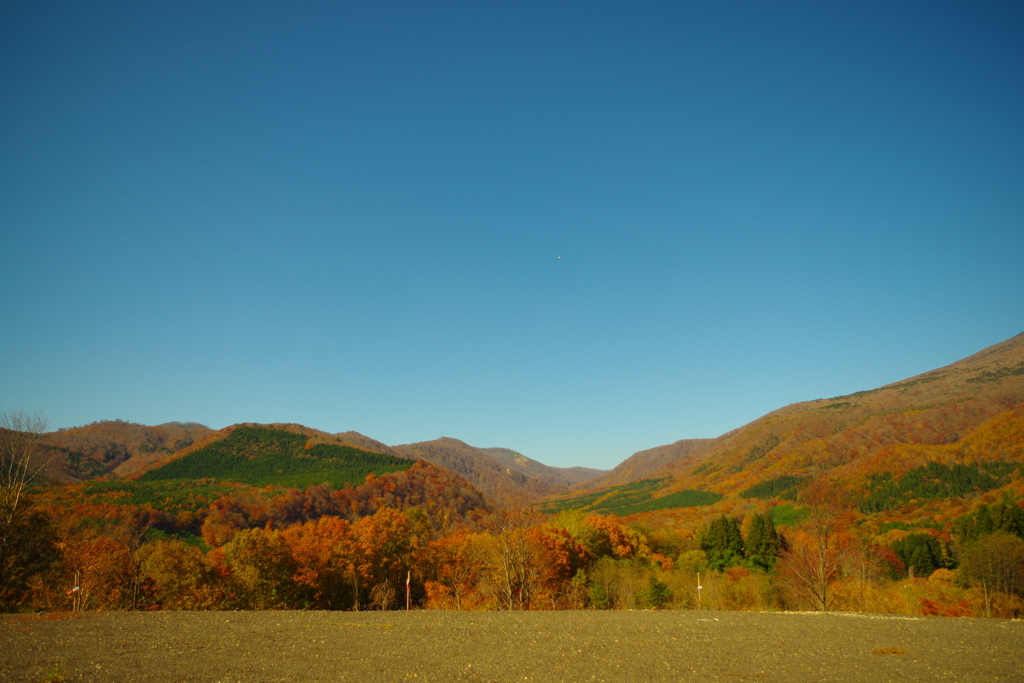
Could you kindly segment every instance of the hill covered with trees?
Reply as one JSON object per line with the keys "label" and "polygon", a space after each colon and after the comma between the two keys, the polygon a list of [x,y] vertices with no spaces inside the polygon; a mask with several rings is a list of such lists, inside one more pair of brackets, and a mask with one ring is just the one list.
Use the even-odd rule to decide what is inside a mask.
{"label": "hill covered with trees", "polygon": [[30,429],[0,429],[5,520],[0,568],[0,606],[4,609],[82,609],[395,608],[406,584],[412,606],[442,609],[597,609],[670,608],[850,610],[929,615],[1018,616],[1024,614],[1024,335],[938,370],[872,390],[786,406],[716,439],[684,441],[636,454],[609,474],[570,487],[541,465],[505,449],[478,449],[451,438],[391,448],[355,433],[329,434],[296,425],[237,425],[206,436],[125,479],[104,478],[62,485],[31,477],[50,458],[70,454]]}
{"label": "hill covered with trees", "polygon": [[223,438],[206,444],[188,453],[164,463],[137,476],[137,480],[142,482],[207,479],[248,484],[259,487],[270,485],[293,487],[302,487],[326,482],[338,487],[362,482],[370,473],[377,475],[409,469],[414,461],[388,454],[371,452],[338,443],[316,443],[302,433],[257,426],[236,426]]}
{"label": "hill covered with trees", "polygon": [[743,501],[796,501],[800,490],[824,478],[857,493],[857,506],[867,513],[902,509],[905,514],[928,503],[957,500],[1012,486],[1021,480],[1024,455],[1024,334],[949,366],[882,387],[849,395],[794,404],[780,409],[716,439],[684,442],[638,453],[604,477],[580,485],[580,496],[590,496],[603,490],[602,484],[632,460],[658,462],[651,454],[673,454],[657,468],[643,470],[653,499],[690,489],[719,493],[733,505]]}
{"label": "hill covered with trees", "polygon": [[392,447],[396,454],[411,458],[419,458],[451,470],[472,483],[489,496],[501,498],[525,498],[534,500],[541,497],[566,492],[571,484],[598,470],[552,468],[538,463],[507,449],[486,449],[476,448],[454,438],[444,437],[435,440]]}
{"label": "hill covered with trees", "polygon": [[197,423],[171,422],[154,426],[147,426],[120,420],[108,420],[56,431],[46,435],[45,443],[56,455],[48,472],[49,476],[60,481],[78,481],[111,475],[122,476],[164,458],[213,434],[214,430]]}

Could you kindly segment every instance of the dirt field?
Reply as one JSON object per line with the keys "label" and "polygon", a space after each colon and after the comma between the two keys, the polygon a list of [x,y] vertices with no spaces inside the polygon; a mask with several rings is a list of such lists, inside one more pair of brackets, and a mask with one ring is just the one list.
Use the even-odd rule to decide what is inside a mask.
{"label": "dirt field", "polygon": [[741,679],[777,681],[1024,681],[1024,622],[987,619],[906,618],[865,615],[671,611],[483,613],[416,611],[380,613],[322,612],[94,613],[68,618],[10,616],[0,619],[0,681],[25,681],[352,681],[362,683],[393,681],[734,681]]}

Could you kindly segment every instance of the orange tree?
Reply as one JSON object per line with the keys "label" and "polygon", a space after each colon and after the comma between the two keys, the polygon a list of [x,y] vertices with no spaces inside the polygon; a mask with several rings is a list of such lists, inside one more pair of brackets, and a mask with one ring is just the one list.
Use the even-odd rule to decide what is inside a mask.
{"label": "orange tree", "polygon": [[352,568],[355,540],[348,520],[333,516],[323,516],[317,520],[291,526],[282,532],[282,537],[289,548],[294,562],[293,578],[297,584],[306,604],[316,609],[340,609],[353,604],[351,599],[353,583]]}
{"label": "orange tree", "polygon": [[852,506],[848,502],[845,492],[828,482],[819,480],[802,491],[801,500],[810,509],[806,522],[787,537],[789,547],[783,555],[780,570],[790,587],[799,599],[818,611],[827,611],[833,606],[834,596],[831,590],[832,584],[841,575],[843,564],[854,547],[854,538],[850,530],[853,518]]}

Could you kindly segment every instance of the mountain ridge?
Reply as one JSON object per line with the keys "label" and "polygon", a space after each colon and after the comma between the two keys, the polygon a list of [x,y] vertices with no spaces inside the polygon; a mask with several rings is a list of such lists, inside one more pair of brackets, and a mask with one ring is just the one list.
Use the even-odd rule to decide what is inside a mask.
{"label": "mountain ridge", "polygon": [[[956,462],[981,451],[982,432],[1001,429],[999,419],[1013,425],[1024,402],[1024,336],[1024,332],[949,364],[872,389],[788,404],[713,439],[685,439],[634,453],[610,471],[550,467],[505,447],[478,448],[450,437],[392,447],[355,431],[334,434],[297,424],[273,423],[264,426],[305,435],[310,445],[324,443],[430,462],[453,471],[490,496],[517,497],[533,500],[551,496],[572,496],[653,479],[666,482],[653,495],[668,495],[685,490],[701,490],[732,497],[778,477],[815,478],[826,474],[861,481],[867,472],[888,472],[895,476],[928,462]],[[48,434],[46,443],[64,457],[53,478],[67,482],[99,477],[133,478],[229,436],[234,429],[255,423],[241,423],[215,431],[198,423],[169,422],[152,427],[117,420],[100,422]],[[988,448],[1015,455],[1016,443],[989,439]]]}
{"label": "mountain ridge", "polygon": [[[135,479],[230,437],[238,428],[257,427],[281,430],[307,437],[307,448],[320,444],[342,446],[414,460],[421,459],[465,477],[489,495],[522,496],[531,499],[567,491],[568,487],[606,472],[586,467],[562,468],[548,466],[507,448],[477,448],[449,437],[411,444],[391,446],[355,431],[332,433],[293,423],[239,423],[217,430],[195,423],[169,422],[152,427],[119,420],[108,420],[46,434],[46,444],[63,456],[50,469],[51,479],[68,483],[98,478]],[[180,446],[173,449],[164,444]]]}
{"label": "mountain ridge", "polygon": [[[882,476],[895,478],[931,463],[942,465],[1024,459],[1024,334],[1020,334],[947,365],[878,387],[831,398],[797,402],[777,409],[705,443],[685,456],[667,460],[655,468],[656,456],[674,444],[633,454],[634,464],[644,465],[645,480],[661,482],[656,487],[648,486],[654,499],[689,490],[701,490],[735,499],[751,489],[772,490],[770,482],[787,477],[804,482],[828,477],[857,489]],[[601,490],[598,485],[617,481],[597,479],[574,489],[573,497],[584,491]]]}

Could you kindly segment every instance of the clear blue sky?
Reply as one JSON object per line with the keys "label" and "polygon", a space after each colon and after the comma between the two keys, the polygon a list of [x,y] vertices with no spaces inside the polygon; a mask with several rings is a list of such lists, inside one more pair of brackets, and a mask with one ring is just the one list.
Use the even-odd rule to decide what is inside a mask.
{"label": "clear blue sky", "polygon": [[613,466],[635,451],[685,438],[717,436],[787,403],[867,389],[941,366],[1024,331],[1024,12],[1020,3],[207,3],[71,3],[6,1],[0,13],[0,409],[44,410],[56,428],[115,418],[139,422],[198,421],[217,428],[241,421],[291,421],[330,431],[356,430],[393,445],[451,435],[477,446],[505,446],[552,465]]}

